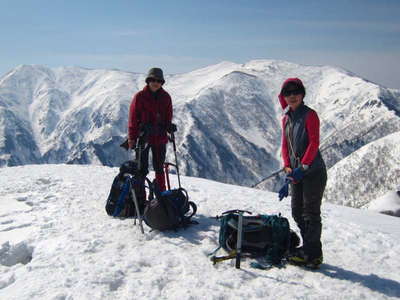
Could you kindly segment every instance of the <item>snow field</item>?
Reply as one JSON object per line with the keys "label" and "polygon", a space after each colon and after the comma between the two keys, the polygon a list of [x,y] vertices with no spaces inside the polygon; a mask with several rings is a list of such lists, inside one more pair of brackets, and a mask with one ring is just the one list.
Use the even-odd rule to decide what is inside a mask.
{"label": "snow field", "polygon": [[[175,232],[151,232],[147,225],[143,236],[132,219],[121,220],[107,217],[104,206],[112,181],[119,169],[96,166],[50,165],[31,165],[26,167],[0,168],[0,299],[138,299],[218,299],[316,299],[394,299],[400,297],[399,219],[375,213],[327,204],[323,204],[323,241],[325,262],[319,271],[310,271],[290,265],[265,271],[251,268],[249,259],[243,261],[241,270],[235,270],[233,262],[225,261],[214,267],[206,255],[217,247],[219,223],[211,217],[229,209],[240,208],[259,213],[280,213],[289,218],[292,228],[297,229],[290,215],[290,204],[288,198],[279,203],[276,194],[259,190],[218,183],[203,179],[183,177],[182,184],[188,191],[190,197],[198,206],[198,213],[195,218],[200,224]],[[176,177],[172,175],[173,185],[177,182]]]}

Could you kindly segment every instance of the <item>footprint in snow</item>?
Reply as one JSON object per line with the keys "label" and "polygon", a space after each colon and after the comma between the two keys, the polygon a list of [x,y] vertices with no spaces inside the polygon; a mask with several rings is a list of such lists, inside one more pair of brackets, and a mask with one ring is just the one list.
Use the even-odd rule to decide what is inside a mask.
{"label": "footprint in snow", "polygon": [[0,281],[0,289],[6,288],[8,286],[14,283],[15,281],[15,279],[14,274],[12,274],[6,278],[3,277]]}
{"label": "footprint in snow", "polygon": [[[14,226],[7,227],[3,229],[0,230],[0,232],[5,232],[17,229],[26,228],[24,227],[29,227],[33,224],[29,223],[25,223],[27,224],[22,224]],[[7,223],[10,224],[12,223]]]}
{"label": "footprint in snow", "polygon": [[32,256],[34,248],[26,242],[24,241],[14,245],[12,245],[7,241],[0,246],[0,265],[8,267],[21,263],[22,264],[28,264],[32,260]]}
{"label": "footprint in snow", "polygon": [[26,204],[27,205],[32,207],[34,205],[32,201],[31,200],[30,201],[31,197],[25,196],[19,196],[21,197],[17,197],[16,199],[18,202],[22,202]]}
{"label": "footprint in snow", "polygon": [[5,225],[10,224],[14,222],[14,220],[8,220],[4,221],[2,221],[1,220],[0,225]]}

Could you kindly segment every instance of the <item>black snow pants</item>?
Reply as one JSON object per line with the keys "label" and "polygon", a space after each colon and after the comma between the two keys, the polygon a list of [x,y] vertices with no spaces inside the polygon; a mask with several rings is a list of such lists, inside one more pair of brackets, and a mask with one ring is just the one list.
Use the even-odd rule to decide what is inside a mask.
{"label": "black snow pants", "polygon": [[142,153],[141,160],[141,168],[143,174],[147,174],[149,166],[149,154],[150,148],[152,153],[152,162],[153,168],[155,172],[156,182],[158,185],[159,191],[163,191],[166,189],[165,184],[165,177],[163,168],[166,157],[166,144],[162,144],[160,145],[150,145],[144,149]]}
{"label": "black snow pants", "polygon": [[321,203],[327,180],[327,173],[325,167],[306,175],[301,182],[295,184],[291,184],[292,194],[291,204],[292,210],[292,215],[300,230],[303,241],[303,250],[308,259],[311,260],[322,256],[321,231],[322,231],[321,212]]}

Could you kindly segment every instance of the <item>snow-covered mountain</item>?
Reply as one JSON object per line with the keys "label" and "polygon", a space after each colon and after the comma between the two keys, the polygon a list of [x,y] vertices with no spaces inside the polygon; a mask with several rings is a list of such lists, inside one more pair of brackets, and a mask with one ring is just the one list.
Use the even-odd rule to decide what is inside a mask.
{"label": "snow-covered mountain", "polygon": [[[355,299],[394,299],[400,297],[400,246],[398,242],[400,237],[399,219],[372,212],[343,207],[325,203],[322,207],[324,262],[319,271],[311,271],[288,265],[283,268],[273,268],[269,270],[259,270],[250,267],[251,258],[243,260],[240,270],[235,269],[233,262],[226,261],[214,266],[206,255],[216,248],[218,242],[219,224],[215,219],[210,218],[226,210],[238,208],[249,210],[255,213],[281,213],[288,218],[293,229],[297,229],[290,215],[290,200],[279,202],[275,193],[219,183],[197,178],[182,177],[182,184],[188,191],[191,200],[198,204],[198,212],[194,218],[200,223],[184,230],[161,233],[146,228],[143,236],[132,219],[117,219],[106,216],[104,206],[111,183],[119,169],[99,166],[36,165],[4,168],[0,170],[0,299],[14,300],[81,299]],[[176,177],[171,175],[173,184],[177,183]]]}
{"label": "snow-covered mountain", "polygon": [[328,173],[329,181],[324,196],[327,201],[332,203],[359,208],[364,207],[368,207],[371,199],[376,199],[390,191],[394,191],[399,187],[400,169],[400,131],[386,136],[355,151],[329,169]]}
{"label": "snow-covered mountain", "polygon": [[[224,62],[188,73],[167,76],[165,88],[173,98],[175,121],[178,126],[177,141],[179,162],[183,174],[243,185],[250,185],[279,168],[281,162],[279,153],[280,143],[280,121],[282,113],[277,98],[282,82],[288,77],[300,77],[304,82],[308,91],[304,101],[318,112],[321,120],[321,133],[323,154],[329,168],[361,147],[400,130],[400,91],[384,88],[341,69],[325,66],[305,66],[277,60],[258,60],[243,64]],[[35,163],[54,163],[97,164],[116,166],[129,157],[119,146],[126,136],[128,108],[133,94],[143,87],[145,75],[113,70],[90,70],[79,68],[63,68],[51,69],[41,66],[20,66],[0,78],[0,165],[17,165]],[[275,189],[278,181],[273,179],[261,185],[261,188]],[[390,184],[383,181],[383,186],[388,190]],[[173,159],[172,151],[169,151],[169,160]]]}
{"label": "snow-covered mountain", "polygon": [[106,70],[88,70],[77,68],[68,68],[50,69],[40,66],[20,66],[7,74],[0,79],[0,129],[3,140],[0,144],[1,165],[17,165],[31,163],[51,163],[56,162],[79,163],[90,163],[110,165],[117,164],[121,156],[126,157],[117,145],[126,135],[126,125],[128,110],[128,105],[132,93],[139,88],[137,82],[142,75]]}

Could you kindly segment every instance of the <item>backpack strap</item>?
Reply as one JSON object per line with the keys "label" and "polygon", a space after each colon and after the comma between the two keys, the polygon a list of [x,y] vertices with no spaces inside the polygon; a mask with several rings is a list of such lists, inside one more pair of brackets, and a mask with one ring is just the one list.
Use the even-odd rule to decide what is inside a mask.
{"label": "backpack strap", "polygon": [[190,216],[185,216],[185,217],[190,219],[192,217],[196,214],[197,210],[197,207],[195,203],[191,201],[188,202],[188,203],[192,210],[192,214],[191,212]]}
{"label": "backpack strap", "polygon": [[185,216],[181,217],[180,227],[181,226],[184,228],[188,227],[189,225],[196,224],[196,225],[199,224],[197,221],[191,220],[192,216],[193,216],[196,214],[197,210],[197,206],[193,202],[189,201],[188,203],[192,210],[192,212],[190,216]]}
{"label": "backpack strap", "polygon": [[222,216],[218,217],[217,215],[217,219],[220,219],[220,226],[219,241],[218,246],[215,250],[208,254],[208,256],[214,256],[224,245],[226,241],[227,237],[228,222],[231,217],[232,219],[232,213],[224,214],[223,212]]}
{"label": "backpack strap", "polygon": [[[116,206],[112,215],[114,217],[118,217],[122,210],[124,209],[125,205],[125,199],[129,194],[131,186],[132,185],[138,183],[140,179],[134,178],[132,179],[132,183],[129,176],[126,176],[126,177],[122,190],[116,203]],[[153,195],[153,189],[151,183],[151,182],[146,176],[143,181],[147,181],[149,190],[150,190],[150,195]],[[121,176],[125,177],[125,173]]]}
{"label": "backpack strap", "polygon": [[184,228],[191,224],[200,224],[196,221],[191,220],[191,218],[195,215],[197,211],[197,207],[195,203],[191,201],[189,201],[189,197],[187,192],[184,188],[180,187],[179,190],[183,192],[185,194],[186,198],[186,200],[192,211],[192,212],[189,216],[183,215],[181,217],[182,223],[181,221],[181,226],[185,227]]}
{"label": "backpack strap", "polygon": [[148,186],[147,186],[149,190],[149,194],[148,199],[150,201],[154,199],[155,192],[154,189],[152,182],[146,177],[145,176],[146,183],[147,181]]}
{"label": "backpack strap", "polygon": [[192,212],[190,216],[181,216],[184,218],[189,219],[196,214],[197,210],[197,207],[195,203],[191,201],[189,201],[189,196],[187,192],[184,188],[180,187],[182,188],[177,189],[181,191],[185,194],[186,198],[186,202],[187,200],[188,204],[191,208]]}
{"label": "backpack strap", "polygon": [[130,189],[130,182],[129,178],[127,178],[123,186],[122,191],[118,199],[114,212],[112,216],[115,217],[116,217],[120,214],[124,207],[124,204],[125,198],[128,194]]}

